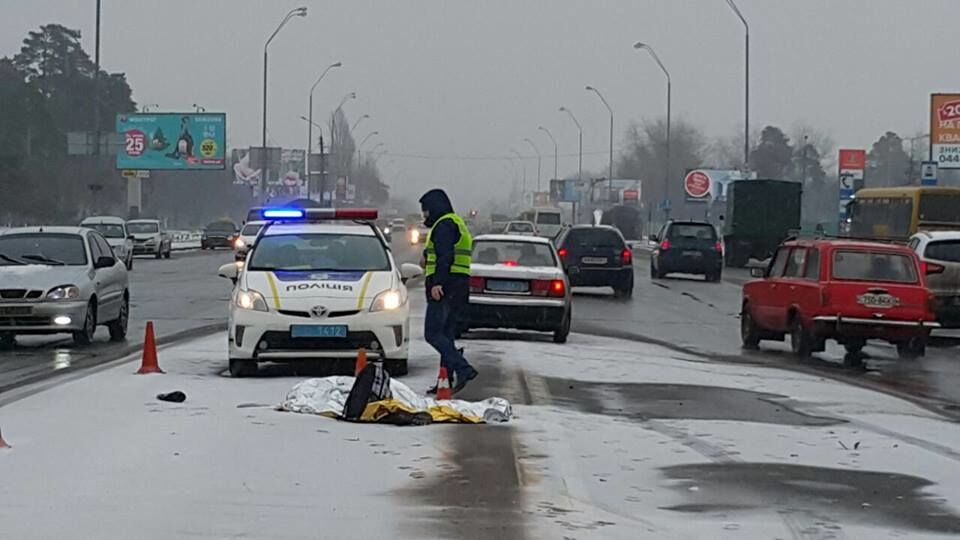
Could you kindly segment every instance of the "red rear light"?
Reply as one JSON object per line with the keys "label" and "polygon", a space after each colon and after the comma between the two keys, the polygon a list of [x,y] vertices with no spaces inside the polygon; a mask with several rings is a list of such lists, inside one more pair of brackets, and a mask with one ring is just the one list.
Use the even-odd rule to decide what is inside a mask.
{"label": "red rear light", "polygon": [[632,264],[632,253],[629,248],[625,248],[622,252],[621,257],[622,255],[622,262],[624,265],[628,265]]}
{"label": "red rear light", "polygon": [[922,261],[921,264],[921,270],[923,274],[928,275],[939,274],[945,272],[945,267],[939,264]]}
{"label": "red rear light", "polygon": [[662,251],[665,251],[669,249],[670,245],[670,244],[669,240],[665,239],[660,243],[659,249]]}
{"label": "red rear light", "polygon": [[470,292],[474,292],[479,293],[484,291],[485,285],[485,278],[472,276],[469,279],[469,284]]}
{"label": "red rear light", "polygon": [[568,250],[565,248],[560,248],[562,249],[558,250],[558,254],[561,259],[561,260],[565,260],[568,254]]}
{"label": "red rear light", "polygon": [[513,260],[507,260],[500,263],[506,266],[513,267],[514,267],[518,266],[518,262]]}
{"label": "red rear light", "polygon": [[562,280],[532,280],[530,286],[531,294],[534,296],[540,296],[561,297],[565,296],[566,288],[566,283]]}
{"label": "red rear light", "polygon": [[722,242],[718,241],[715,244],[714,249],[719,253],[723,253],[723,246]]}

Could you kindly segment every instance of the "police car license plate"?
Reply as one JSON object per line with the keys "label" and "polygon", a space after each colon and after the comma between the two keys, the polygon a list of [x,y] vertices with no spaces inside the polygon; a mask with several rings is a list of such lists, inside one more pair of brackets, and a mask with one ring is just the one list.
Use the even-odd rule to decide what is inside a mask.
{"label": "police car license plate", "polygon": [[486,288],[491,291],[500,292],[513,292],[511,293],[527,292],[529,288],[527,281],[509,280],[503,280],[487,279]]}
{"label": "police car license plate", "polygon": [[345,325],[290,325],[291,338],[346,338],[348,327]]}
{"label": "police car license plate", "polygon": [[583,257],[581,260],[583,264],[591,264],[596,265],[603,264],[607,264],[608,260],[606,257]]}

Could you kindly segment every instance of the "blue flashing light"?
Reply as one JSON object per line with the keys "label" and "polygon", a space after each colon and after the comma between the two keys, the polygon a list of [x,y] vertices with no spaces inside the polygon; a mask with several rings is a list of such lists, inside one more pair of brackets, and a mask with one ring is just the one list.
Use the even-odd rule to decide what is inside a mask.
{"label": "blue flashing light", "polygon": [[305,213],[303,209],[289,208],[272,208],[270,209],[263,209],[262,214],[263,218],[267,220],[284,219],[302,219],[305,217]]}

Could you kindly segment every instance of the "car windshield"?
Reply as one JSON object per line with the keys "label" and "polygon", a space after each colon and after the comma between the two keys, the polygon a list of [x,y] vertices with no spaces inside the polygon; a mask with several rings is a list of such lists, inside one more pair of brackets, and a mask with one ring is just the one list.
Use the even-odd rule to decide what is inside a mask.
{"label": "car windshield", "polygon": [[914,259],[904,254],[863,251],[842,250],[835,253],[833,259],[833,278],[840,280],[897,282],[902,283],[915,283],[919,280]]}
{"label": "car windshield", "polygon": [[253,236],[257,235],[262,227],[262,224],[248,224],[244,226],[241,232],[241,235],[246,236]]}
{"label": "car windshield", "polygon": [[80,266],[88,264],[83,240],[81,236],[73,234],[34,233],[0,236],[0,266],[7,266],[29,264]]}
{"label": "car windshield", "polygon": [[249,270],[332,271],[386,271],[390,269],[389,259],[385,248],[377,237],[360,235],[302,233],[260,237],[249,264]]}
{"label": "car windshield", "polygon": [[559,213],[544,212],[546,213],[538,213],[536,220],[536,224],[561,225],[561,217]]}
{"label": "car windshield", "polygon": [[234,224],[230,222],[214,222],[207,225],[206,230],[210,231],[225,232],[233,232],[237,229]]}
{"label": "car windshield", "polygon": [[159,228],[158,224],[154,223],[146,222],[132,222],[127,225],[128,231],[132,234],[155,233],[159,232]]}
{"label": "car windshield", "polygon": [[124,229],[122,225],[118,224],[97,223],[93,224],[86,224],[83,226],[89,228],[99,231],[105,238],[125,238]]}
{"label": "car windshield", "polygon": [[517,222],[509,224],[508,231],[513,232],[534,232],[534,228],[532,224],[524,222]]}
{"label": "car windshield", "polygon": [[670,226],[667,237],[672,240],[705,240],[714,241],[716,237],[714,226],[707,224],[675,224]]}
{"label": "car windshield", "polygon": [[473,248],[473,263],[490,265],[499,264],[511,266],[530,267],[557,266],[556,260],[549,244],[543,243],[512,241],[477,240]]}
{"label": "car windshield", "polygon": [[571,230],[565,242],[566,246],[575,247],[623,248],[624,244],[619,235],[612,230],[604,228],[586,228],[584,229],[575,229]]}
{"label": "car windshield", "polygon": [[960,240],[945,240],[943,241],[935,241],[928,244],[924,252],[924,257],[930,259],[948,262],[960,262]]}

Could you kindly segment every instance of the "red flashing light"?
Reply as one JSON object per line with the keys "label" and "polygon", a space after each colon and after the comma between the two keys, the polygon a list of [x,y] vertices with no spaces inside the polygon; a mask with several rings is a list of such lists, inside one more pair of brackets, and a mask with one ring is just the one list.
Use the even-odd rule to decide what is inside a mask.
{"label": "red flashing light", "polygon": [[659,248],[662,251],[666,251],[668,250],[670,246],[670,241],[667,239],[665,239],[660,243]]}
{"label": "red flashing light", "polygon": [[621,256],[623,265],[628,265],[632,264],[632,252],[629,248],[625,248],[622,252]]}

